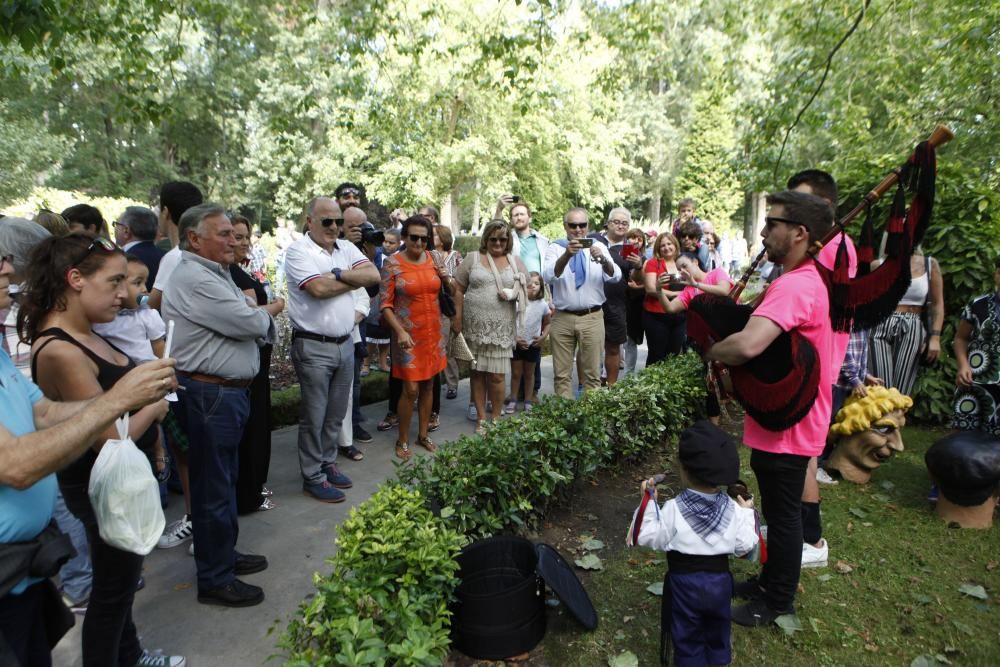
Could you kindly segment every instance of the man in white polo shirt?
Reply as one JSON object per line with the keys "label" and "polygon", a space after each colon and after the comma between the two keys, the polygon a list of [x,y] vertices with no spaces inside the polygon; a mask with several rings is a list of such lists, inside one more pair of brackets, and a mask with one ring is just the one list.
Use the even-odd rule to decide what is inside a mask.
{"label": "man in white polo shirt", "polygon": [[349,403],[354,373],[354,345],[352,334],[355,324],[353,290],[379,283],[379,272],[354,244],[338,239],[343,223],[342,210],[332,198],[318,197],[311,201],[307,211],[305,233],[287,249],[285,263],[289,300],[288,312],[293,332],[291,357],[299,379],[301,394],[301,416],[298,435],[298,447],[304,493],[324,502],[341,502],[346,498],[340,489],[351,488],[352,482],[335,466],[340,433]]}
{"label": "man in white polo shirt", "polygon": [[569,210],[563,217],[567,238],[555,241],[548,246],[544,260],[542,277],[551,287],[556,312],[553,317],[550,332],[550,345],[552,350],[555,394],[571,398],[574,396],[571,383],[574,352],[583,376],[580,380],[586,391],[600,386],[601,352],[606,342],[602,306],[605,301],[604,283],[620,281],[622,274],[606,247],[587,238],[589,219],[586,209],[577,207]]}

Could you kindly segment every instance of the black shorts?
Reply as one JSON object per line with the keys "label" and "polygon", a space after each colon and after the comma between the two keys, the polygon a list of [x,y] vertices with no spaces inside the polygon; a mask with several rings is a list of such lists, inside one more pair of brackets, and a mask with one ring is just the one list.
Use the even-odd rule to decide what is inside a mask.
{"label": "black shorts", "polygon": [[540,362],[541,352],[539,347],[529,347],[526,349],[522,349],[515,346],[513,353],[512,360],[516,361],[529,362],[537,364]]}
{"label": "black shorts", "polygon": [[612,345],[621,345],[625,343],[627,338],[627,321],[625,303],[612,305],[607,301],[603,306],[603,310],[605,329],[605,343]]}

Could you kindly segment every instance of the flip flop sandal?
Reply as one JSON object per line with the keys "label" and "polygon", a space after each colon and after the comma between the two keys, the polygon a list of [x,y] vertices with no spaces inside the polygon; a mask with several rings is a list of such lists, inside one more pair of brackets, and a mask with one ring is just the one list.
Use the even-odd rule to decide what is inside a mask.
{"label": "flip flop sandal", "polygon": [[417,444],[424,447],[430,452],[434,452],[437,450],[437,446],[429,437],[425,436],[423,437],[418,437]]}
{"label": "flip flop sandal", "polygon": [[395,446],[395,452],[396,456],[400,458],[405,460],[409,459],[412,455],[411,451],[409,450],[408,443],[401,443],[398,441],[396,441]]}
{"label": "flip flop sandal", "polygon": [[377,430],[381,432],[389,430],[397,426],[398,424],[398,416],[394,415],[387,414],[385,418],[376,425]]}
{"label": "flip flop sandal", "polygon": [[349,447],[340,447],[339,450],[342,455],[354,461],[360,461],[364,459],[364,456],[362,452],[353,445]]}
{"label": "flip flop sandal", "polygon": [[[155,457],[153,460],[155,479],[161,483],[168,481],[171,475],[170,463],[170,459],[167,455],[163,457]],[[156,470],[155,466],[161,462],[164,466],[163,470]]]}

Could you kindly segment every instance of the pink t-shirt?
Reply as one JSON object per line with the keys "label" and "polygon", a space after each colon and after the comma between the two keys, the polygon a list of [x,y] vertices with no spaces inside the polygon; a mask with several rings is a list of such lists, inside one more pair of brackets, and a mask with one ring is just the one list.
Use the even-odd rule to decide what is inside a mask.
{"label": "pink t-shirt", "polygon": [[[717,285],[724,282],[729,282],[730,278],[727,272],[721,268],[717,268],[707,273],[701,283],[709,285]],[[686,308],[687,308],[694,297],[703,292],[697,288],[692,286],[688,286],[683,289],[681,293],[677,297]]]}
{"label": "pink t-shirt", "polygon": [[[827,243],[816,256],[817,261],[829,270],[833,271],[842,235],[837,235],[834,239]],[[850,334],[845,332],[834,332],[834,356],[838,369],[843,363],[849,341]],[[855,278],[857,271],[857,255],[855,246],[850,236],[846,234],[846,247],[848,258],[848,274],[850,278]]]}
{"label": "pink t-shirt", "polygon": [[835,342],[830,320],[828,291],[813,262],[807,263],[781,276],[767,288],[763,301],[753,312],[753,317],[766,317],[786,332],[796,329],[815,347],[820,367],[819,387],[816,400],[812,408],[803,419],[789,429],[776,432],[765,429],[747,414],[744,423],[744,442],[749,447],[773,453],[792,454],[803,456],[817,456],[823,451],[829,426],[832,407],[831,392],[842,362],[842,357],[835,361]]}

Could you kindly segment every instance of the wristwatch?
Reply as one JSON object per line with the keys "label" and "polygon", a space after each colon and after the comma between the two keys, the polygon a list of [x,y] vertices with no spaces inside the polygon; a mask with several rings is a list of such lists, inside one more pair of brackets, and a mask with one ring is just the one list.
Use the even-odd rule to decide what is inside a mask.
{"label": "wristwatch", "polygon": [[343,271],[339,268],[334,268],[331,272],[338,281],[342,281],[341,275]]}

